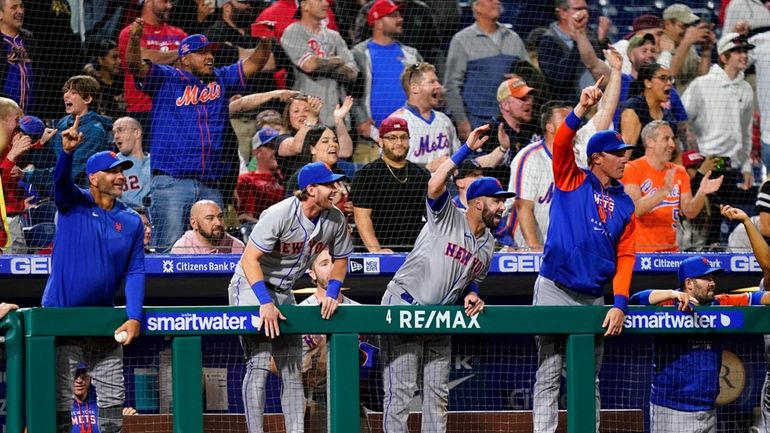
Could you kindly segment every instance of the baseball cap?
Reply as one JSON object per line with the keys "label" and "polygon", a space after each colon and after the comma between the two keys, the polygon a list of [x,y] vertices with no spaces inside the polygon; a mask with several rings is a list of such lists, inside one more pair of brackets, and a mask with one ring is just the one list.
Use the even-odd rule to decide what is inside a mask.
{"label": "baseball cap", "polygon": [[687,278],[696,278],[723,271],[724,269],[712,267],[709,261],[704,256],[696,256],[683,260],[680,264],[678,271],[679,284],[682,285]]}
{"label": "baseball cap", "polygon": [[691,8],[684,4],[677,3],[672,5],[668,7],[664,10],[662,15],[664,20],[676,20],[681,22],[685,24],[692,24],[700,20],[698,16],[694,14]]}
{"label": "baseball cap", "polygon": [[38,117],[29,115],[25,115],[19,119],[19,128],[21,132],[25,134],[33,137],[37,137],[42,136],[45,130],[45,125],[43,121]]}
{"label": "baseball cap", "polygon": [[409,133],[408,124],[405,119],[397,117],[388,117],[381,122],[379,128],[379,136],[381,137],[386,134],[395,130],[401,130]]}
{"label": "baseball cap", "polygon": [[479,176],[483,176],[484,171],[482,167],[477,164],[474,160],[470,159],[465,159],[456,169],[456,174],[452,176],[454,180],[462,179],[474,175]]}
{"label": "baseball cap", "polygon": [[682,153],[682,163],[685,168],[691,168],[699,166],[701,162],[706,158],[695,150],[688,150]]}
{"label": "baseball cap", "polygon": [[637,16],[633,19],[632,26],[632,31],[627,34],[624,38],[629,39],[637,33],[637,32],[645,30],[659,28],[663,28],[663,20],[659,17],[655,15],[649,14],[645,14]]}
{"label": "baseball cap", "polygon": [[310,185],[317,184],[326,184],[333,183],[345,178],[347,176],[340,174],[334,174],[326,164],[322,162],[316,162],[305,165],[301,168],[298,174],[298,185],[300,189],[304,189]]}
{"label": "baseball cap", "polygon": [[654,46],[656,43],[655,37],[650,33],[645,33],[647,34],[633,36],[630,40],[628,46],[629,51],[636,48],[642,46],[647,43],[652,43]]}
{"label": "baseball cap", "polygon": [[522,98],[524,97],[535,89],[529,87],[523,79],[519,78],[511,78],[501,83],[498,88],[497,93],[497,98],[498,102],[501,102],[509,96],[517,98]]}
{"label": "baseball cap", "polygon": [[367,23],[369,26],[373,26],[374,22],[398,10],[400,8],[391,0],[376,0],[369,10],[367,17]]}
{"label": "baseball cap", "polygon": [[202,34],[194,34],[183,39],[178,48],[178,56],[181,57],[201,50],[207,48],[212,50],[217,48],[218,44],[210,42],[206,36]]}
{"label": "baseball cap", "polygon": [[90,175],[100,171],[106,171],[120,166],[124,169],[128,169],[133,166],[133,162],[129,160],[119,160],[116,153],[111,151],[103,151],[94,154],[88,158],[86,166],[86,173]]}
{"label": "baseball cap", "polygon": [[256,133],[252,139],[252,151],[262,146],[270,145],[280,134],[280,132],[273,128],[265,126]]}
{"label": "baseball cap", "polygon": [[88,368],[86,364],[87,363],[80,361],[82,362],[79,362],[76,368],[75,373],[76,376],[83,374],[87,374]]}
{"label": "baseball cap", "polygon": [[747,37],[734,32],[730,32],[723,35],[717,43],[717,51],[719,55],[726,53],[731,50],[742,49],[750,50],[755,48],[755,45],[749,43]]}
{"label": "baseball cap", "polygon": [[609,152],[634,148],[636,146],[624,142],[619,132],[612,130],[604,130],[596,133],[588,140],[586,151],[586,156],[590,159],[594,153]]}
{"label": "baseball cap", "polygon": [[466,192],[466,199],[470,201],[479,197],[492,197],[504,199],[515,197],[516,193],[505,190],[498,179],[491,177],[482,177],[471,183]]}

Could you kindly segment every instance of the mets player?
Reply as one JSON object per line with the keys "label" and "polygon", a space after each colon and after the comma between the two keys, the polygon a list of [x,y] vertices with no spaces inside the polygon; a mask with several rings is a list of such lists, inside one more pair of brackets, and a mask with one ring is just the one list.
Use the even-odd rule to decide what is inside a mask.
{"label": "mets player", "polygon": [[[452,305],[462,296],[466,316],[474,316],[483,311],[484,303],[478,296],[478,283],[485,278],[496,242],[490,231],[497,227],[503,212],[505,199],[516,195],[503,189],[499,181],[490,177],[480,177],[469,186],[466,193],[468,207],[465,213],[452,204],[446,185],[449,174],[489,138],[480,135],[490,128],[485,125],[474,130],[466,143],[450,158],[441,163],[428,182],[427,203],[427,221],[418,236],[414,247],[388,286],[382,300],[382,305]],[[385,391],[383,423],[385,433],[406,433],[409,405],[418,387],[419,369],[422,365],[422,432],[445,432],[447,423],[448,385],[450,368],[451,338],[447,335],[391,335],[384,338],[385,366],[383,374]]]}
{"label": "mets player", "polygon": [[[653,370],[650,394],[650,433],[662,433],[717,432],[716,400],[720,390],[720,371],[722,366],[723,336],[699,335],[654,335],[654,346]],[[691,304],[721,306],[770,305],[770,292],[762,290],[749,293],[715,295],[714,274],[723,270],[712,266],[704,256],[695,256],[682,261],[678,270],[679,290],[647,290],[635,293],[631,298],[631,304],[673,306],[683,311],[688,310]],[[751,223],[749,217],[741,210],[727,206],[722,209],[723,215]],[[765,244],[755,227],[757,239]],[[728,212],[734,216],[725,215],[725,208],[729,208]]]}
{"label": "mets player", "polygon": [[[618,179],[622,178],[628,159],[625,152],[633,146],[624,143],[616,131],[599,131],[588,140],[587,151],[589,168],[585,171],[577,166],[573,149],[573,140],[584,113],[601,99],[602,95],[599,85],[605,77],[601,76],[595,85],[583,89],[579,102],[558,129],[554,138],[552,160],[555,189],[550,211],[550,220],[559,222],[548,226],[542,266],[534,287],[533,305],[604,305],[604,287],[613,282],[614,302],[602,325],[608,329],[605,335],[620,335],[627,310],[629,288],[635,258],[634,231],[635,224],[633,200],[626,194]],[[565,341],[563,336],[543,335],[536,337],[538,353],[538,368],[534,387],[533,421],[535,433],[552,433],[556,431],[558,420],[558,403]],[[603,348],[601,336],[596,343],[596,403],[598,432],[599,399],[598,376]]]}
{"label": "mets player", "polygon": [[334,174],[322,161],[305,165],[298,173],[298,190],[294,195],[266,209],[255,226],[229,286],[229,304],[236,306],[249,305],[258,306],[265,337],[254,335],[240,337],[246,358],[246,370],[242,391],[249,433],[263,432],[263,418],[265,399],[265,389],[271,353],[274,358],[282,380],[281,402],[287,433],[303,433],[304,397],[301,373],[302,363],[302,344],[300,335],[280,336],[279,320],[286,320],[276,305],[296,305],[296,300],[291,290],[295,282],[327,247],[333,261],[325,297],[320,301],[322,318],[329,319],[335,311],[341,298],[340,289],[347,270],[347,259],[353,248],[345,217],[333,204],[338,190],[334,184],[346,176]]}

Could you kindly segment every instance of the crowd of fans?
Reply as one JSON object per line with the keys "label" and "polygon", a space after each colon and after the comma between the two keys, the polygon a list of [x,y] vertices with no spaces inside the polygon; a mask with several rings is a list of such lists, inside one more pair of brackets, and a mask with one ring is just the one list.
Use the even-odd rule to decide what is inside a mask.
{"label": "crowd of fans", "polygon": [[540,252],[547,237],[553,186],[551,156],[554,134],[583,89],[603,76],[604,100],[578,132],[574,143],[577,159],[585,164],[585,142],[596,130],[617,129],[626,143],[636,145],[622,181],[636,205],[638,251],[655,252],[748,249],[748,237],[720,214],[719,204],[738,206],[754,217],[762,234],[770,237],[770,183],[761,182],[770,166],[770,62],[760,61],[770,54],[770,9],[748,0],[731,0],[719,14],[695,14],[690,6],[678,3],[634,18],[629,31],[584,0],[556,0],[553,5],[514,5],[498,0],[471,0],[469,26],[461,27],[462,8],[452,2],[409,0],[277,0],[272,3],[252,0],[107,2],[25,4],[20,0],[0,0],[0,25],[8,57],[0,69],[0,211],[0,246],[5,254],[31,253],[50,246],[56,213],[45,206],[53,195],[53,170],[61,148],[61,133],[79,118],[84,140],[73,155],[73,178],[87,188],[86,160],[98,151],[113,150],[134,164],[120,178],[123,201],[143,216],[147,252],[196,253],[238,253],[261,212],[297,190],[297,169],[317,160],[351,180],[338,183],[338,208],[346,214],[358,251],[378,252],[409,251],[424,221],[425,186],[431,173],[459,147],[473,129],[489,123],[489,140],[456,171],[451,188],[456,206],[465,208],[465,187],[479,175],[493,176],[515,193],[495,234],[499,250]]}

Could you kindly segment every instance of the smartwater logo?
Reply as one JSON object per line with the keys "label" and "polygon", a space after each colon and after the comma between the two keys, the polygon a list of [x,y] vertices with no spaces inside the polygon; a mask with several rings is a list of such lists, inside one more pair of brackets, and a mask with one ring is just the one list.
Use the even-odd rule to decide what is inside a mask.
{"label": "smartwater logo", "polygon": [[625,318],[624,327],[628,329],[738,329],[742,328],[744,320],[743,313],[739,311],[719,311],[707,312],[701,311],[688,313],[684,313],[679,311],[657,311],[653,312],[632,312]]}
{"label": "smartwater logo", "polygon": [[143,326],[145,331],[154,332],[181,332],[204,331],[235,331],[258,330],[262,322],[258,315],[247,312],[222,312],[200,313],[180,313],[148,312]]}

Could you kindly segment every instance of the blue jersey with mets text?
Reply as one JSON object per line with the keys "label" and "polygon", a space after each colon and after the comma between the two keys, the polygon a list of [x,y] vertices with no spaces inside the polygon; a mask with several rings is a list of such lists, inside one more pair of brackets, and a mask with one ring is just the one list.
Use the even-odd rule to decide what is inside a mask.
{"label": "blue jersey with mets text", "polygon": [[152,131],[150,139],[151,162],[153,171],[179,178],[192,178],[204,181],[217,181],[230,168],[223,160],[224,135],[229,121],[228,107],[230,95],[245,92],[245,79],[241,61],[232,65],[214,69],[212,80],[204,82],[191,73],[171,66],[153,64],[141,84],[141,90],[152,96]]}
{"label": "blue jersey with mets text", "polygon": [[[695,334],[691,335],[654,335],[654,350],[653,373],[650,396],[650,402],[657,405],[684,412],[705,411],[714,409],[719,389],[719,374],[722,363],[723,338],[719,336]],[[760,304],[765,291],[749,293],[717,295],[712,303],[713,306],[724,305],[743,306]],[[652,290],[646,290],[634,294],[630,300],[631,304],[649,305],[649,297]],[[677,306],[671,300],[657,305]]]}
{"label": "blue jersey with mets text", "polygon": [[50,307],[113,306],[115,294],[125,279],[126,309],[129,319],[141,320],[145,280],[144,253],[144,226],[138,214],[117,199],[111,210],[104,210],[95,203],[90,192],[77,187],[72,180],[73,155],[61,151],[54,173],[54,193],[58,214],[57,228],[52,256],[51,269],[42,299],[42,306]]}

